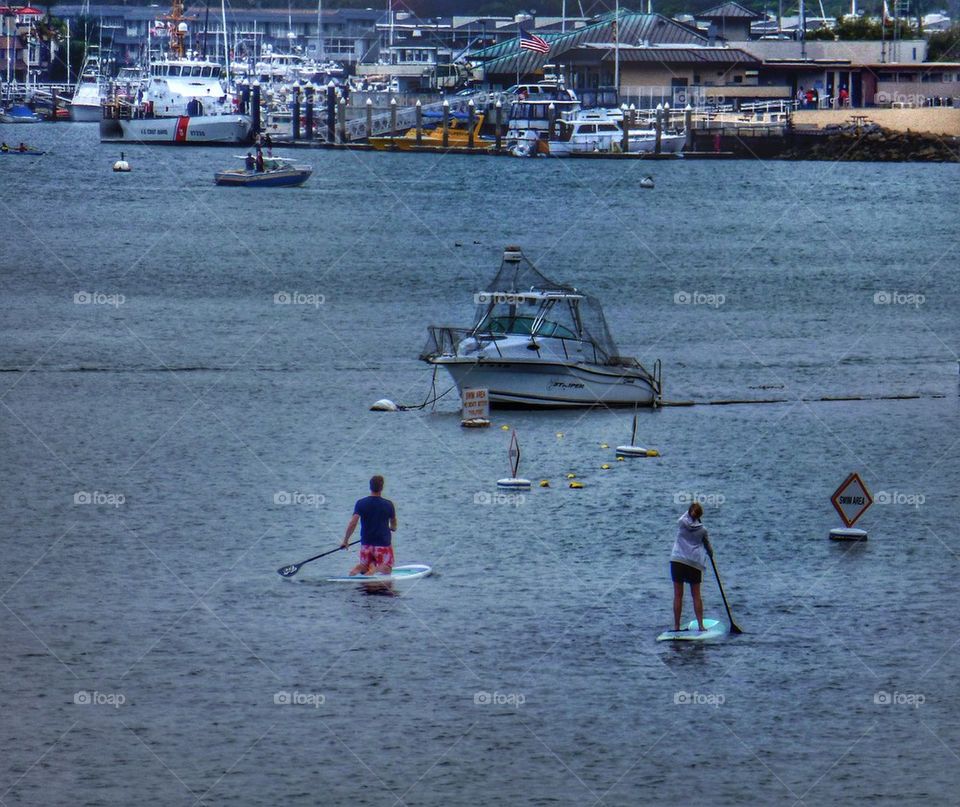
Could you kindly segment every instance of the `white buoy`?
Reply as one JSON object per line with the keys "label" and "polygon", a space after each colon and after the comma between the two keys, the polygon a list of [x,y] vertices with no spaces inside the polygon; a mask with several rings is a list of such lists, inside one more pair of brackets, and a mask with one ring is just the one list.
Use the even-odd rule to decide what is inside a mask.
{"label": "white buoy", "polygon": [[488,427],[492,424],[488,419],[477,417],[475,418],[470,418],[461,420],[460,425],[465,428],[483,428]]}
{"label": "white buoy", "polygon": [[868,533],[864,530],[857,528],[835,528],[830,530],[829,536],[830,540],[837,541],[851,542],[864,541],[868,539]]}
{"label": "white buoy", "polygon": [[120,159],[113,164],[113,172],[129,172],[132,170],[130,164],[126,161],[125,156],[123,152],[121,152]]}
{"label": "white buoy", "polygon": [[654,189],[655,185],[653,177],[648,175],[638,183],[640,187],[646,189]]}
{"label": "white buoy", "polygon": [[378,411],[393,412],[398,411],[397,405],[389,399],[380,399],[373,404],[370,408],[370,411]]}
{"label": "white buoy", "polygon": [[631,441],[631,445],[622,445],[616,447],[616,455],[618,458],[623,457],[654,457],[659,456],[659,452],[655,449],[651,449],[644,447],[635,445],[637,428],[637,414],[635,413],[633,417],[632,426]]}
{"label": "white buoy", "polygon": [[523,478],[511,477],[513,478],[505,478],[497,481],[497,487],[504,489],[527,489],[531,488],[531,481]]}

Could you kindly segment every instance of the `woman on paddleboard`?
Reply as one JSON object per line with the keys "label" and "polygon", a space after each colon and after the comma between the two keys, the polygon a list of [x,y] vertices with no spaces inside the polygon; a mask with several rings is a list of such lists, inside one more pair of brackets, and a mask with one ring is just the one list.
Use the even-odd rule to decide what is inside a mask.
{"label": "woman on paddleboard", "polygon": [[673,613],[675,632],[680,630],[684,584],[690,584],[695,614],[700,630],[706,631],[703,620],[703,609],[700,590],[705,563],[705,545],[708,545],[708,534],[701,522],[703,507],[695,501],[679,519],[677,535],[670,558],[671,575],[674,587]]}
{"label": "woman on paddleboard", "polygon": [[394,563],[394,556],[392,548],[392,532],[398,528],[395,507],[392,501],[383,497],[384,477],[376,474],[370,480],[369,485],[371,494],[357,501],[342,542],[342,547],[346,549],[359,521],[361,528],[361,546],[359,562],[350,572],[351,576],[358,575],[390,574]]}

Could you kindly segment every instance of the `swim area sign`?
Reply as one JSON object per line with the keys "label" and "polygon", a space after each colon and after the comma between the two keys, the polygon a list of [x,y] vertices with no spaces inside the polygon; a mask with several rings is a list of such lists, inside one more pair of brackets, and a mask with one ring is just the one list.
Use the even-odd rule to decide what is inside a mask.
{"label": "swim area sign", "polygon": [[473,388],[475,389],[464,388],[462,395],[462,419],[489,418],[489,403],[488,390],[484,388]]}
{"label": "swim area sign", "polygon": [[852,527],[873,503],[873,498],[858,474],[855,472],[850,474],[832,495],[831,501],[847,528]]}

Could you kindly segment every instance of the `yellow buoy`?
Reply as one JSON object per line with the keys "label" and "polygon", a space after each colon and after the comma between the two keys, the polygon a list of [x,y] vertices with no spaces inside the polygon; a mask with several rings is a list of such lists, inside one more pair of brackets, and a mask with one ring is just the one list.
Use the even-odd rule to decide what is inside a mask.
{"label": "yellow buoy", "polygon": [[601,465],[601,469],[604,470],[609,470],[611,466],[610,465],[605,463],[606,464]]}
{"label": "yellow buoy", "polygon": [[569,488],[574,489],[579,489],[583,488],[583,484],[582,483],[577,481],[574,481],[569,483]]}
{"label": "yellow buoy", "polygon": [[564,433],[562,432],[557,432],[556,435],[557,438],[560,439],[564,437]]}
{"label": "yellow buoy", "polygon": [[660,455],[659,451],[655,449],[648,449],[646,453],[648,457],[659,457]]}
{"label": "yellow buoy", "polygon": [[626,459],[622,456],[617,456],[616,461],[620,462],[624,462],[625,460]]}
{"label": "yellow buoy", "polygon": [[505,431],[510,429],[509,425],[504,424],[504,425],[501,426],[501,430],[505,430]]}
{"label": "yellow buoy", "polygon": [[608,444],[604,443],[601,443],[600,446],[601,449],[606,449],[609,447]]}
{"label": "yellow buoy", "polygon": [[567,479],[572,479],[576,478],[576,475],[573,473],[569,473],[565,475]]}
{"label": "yellow buoy", "polygon": [[545,479],[544,479],[540,481],[539,486],[543,488],[547,488],[551,486],[550,485],[549,480]]}

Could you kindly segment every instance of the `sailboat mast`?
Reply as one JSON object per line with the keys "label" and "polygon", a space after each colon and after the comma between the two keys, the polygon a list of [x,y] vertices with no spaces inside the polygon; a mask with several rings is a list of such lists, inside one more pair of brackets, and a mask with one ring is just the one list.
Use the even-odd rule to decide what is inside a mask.
{"label": "sailboat mast", "polygon": [[225,11],[225,0],[221,1],[221,18],[223,30],[224,48],[225,78],[226,87],[229,92],[231,83],[229,42],[228,38]]}
{"label": "sailboat mast", "polygon": [[615,66],[614,87],[619,92],[620,81],[619,46],[619,0],[617,0],[616,7],[614,25],[613,23],[615,51]]}
{"label": "sailboat mast", "polygon": [[322,0],[318,0],[317,9],[317,60],[321,62],[325,60],[324,47],[322,28]]}

